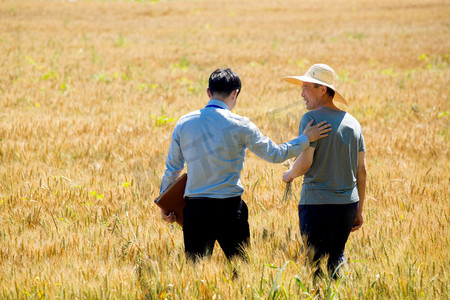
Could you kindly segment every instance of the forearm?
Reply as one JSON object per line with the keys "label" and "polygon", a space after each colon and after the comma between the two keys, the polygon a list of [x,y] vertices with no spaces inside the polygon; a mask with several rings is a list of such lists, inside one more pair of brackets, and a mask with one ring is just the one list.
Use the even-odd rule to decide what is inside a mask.
{"label": "forearm", "polygon": [[294,163],[290,171],[289,172],[291,178],[293,179],[297,177],[305,175],[308,170],[310,168],[304,165],[306,164],[302,163],[300,156]]}
{"label": "forearm", "polygon": [[291,169],[283,174],[283,181],[288,182],[289,182],[295,179],[295,178],[306,174],[311,167],[313,160],[315,148],[311,147],[309,147],[303,151],[294,163],[294,164]]}
{"label": "forearm", "polygon": [[306,135],[302,135],[288,142],[278,145],[272,142],[269,138],[265,137],[261,137],[254,143],[248,146],[251,151],[261,158],[269,162],[276,163],[281,163],[290,158],[297,156],[304,150],[309,147],[309,140]]}
{"label": "forearm", "polygon": [[358,168],[357,175],[357,186],[359,199],[358,214],[362,214],[365,199],[366,181],[366,172],[365,168]]}

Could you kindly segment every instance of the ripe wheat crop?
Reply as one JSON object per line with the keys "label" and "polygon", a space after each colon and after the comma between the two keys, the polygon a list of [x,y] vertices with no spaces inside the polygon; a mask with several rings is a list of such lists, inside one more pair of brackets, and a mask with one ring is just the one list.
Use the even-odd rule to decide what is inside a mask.
{"label": "ripe wheat crop", "polygon": [[[0,1],[0,299],[390,299],[450,299],[449,197],[450,53],[450,2],[439,0],[268,1],[171,0],[165,1]],[[368,185],[363,228],[351,234],[345,252],[350,263],[339,281],[314,280],[299,233],[297,210],[301,181],[292,183],[292,197],[283,202],[283,165],[268,164],[249,152],[241,178],[246,189],[242,197],[248,203],[251,234],[248,263],[228,262],[217,246],[212,257],[193,265],[185,262],[181,227],[164,223],[155,204],[173,127],[179,116],[206,105],[207,76],[218,67],[231,67],[241,76],[244,85],[234,112],[251,118],[263,133],[279,143],[295,137],[304,108],[299,89],[281,80],[284,75],[302,75],[313,63],[328,63],[339,75],[337,87],[350,103],[345,109],[361,122],[367,146]]]}

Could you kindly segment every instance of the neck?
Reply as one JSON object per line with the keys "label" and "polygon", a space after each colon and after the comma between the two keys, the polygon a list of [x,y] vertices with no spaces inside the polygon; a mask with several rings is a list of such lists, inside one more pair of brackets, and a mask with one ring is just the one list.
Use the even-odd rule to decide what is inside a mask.
{"label": "neck", "polygon": [[211,95],[210,100],[218,100],[226,104],[230,111],[231,110],[234,108],[235,104],[235,102],[231,96],[230,96],[226,98],[221,97],[217,97],[213,95]]}
{"label": "neck", "polygon": [[230,107],[230,111],[233,107],[234,109],[235,102],[234,104],[233,100],[229,97],[223,100],[222,101],[226,104],[229,109]]}
{"label": "neck", "polygon": [[331,108],[336,110],[340,110],[339,109],[333,102],[331,97],[324,97],[320,103],[318,108],[325,107]]}

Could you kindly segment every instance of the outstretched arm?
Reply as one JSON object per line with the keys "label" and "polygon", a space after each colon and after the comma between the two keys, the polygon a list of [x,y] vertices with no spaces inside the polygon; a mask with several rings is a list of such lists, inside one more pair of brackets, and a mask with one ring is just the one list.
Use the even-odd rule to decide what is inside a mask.
{"label": "outstretched arm", "polygon": [[363,216],[362,214],[365,197],[366,181],[366,176],[365,156],[365,152],[361,151],[358,154],[357,180],[357,186],[359,198],[359,203],[357,215],[354,221],[352,231],[355,231],[362,227],[363,222]]}
{"label": "outstretched arm", "polygon": [[245,144],[252,152],[267,161],[275,163],[280,163],[288,159],[299,155],[304,150],[308,148],[310,143],[322,138],[327,137],[329,132],[331,131],[330,126],[324,121],[312,126],[313,120],[311,120],[305,128],[302,135],[288,142],[278,145],[274,143],[268,138],[261,134],[258,128],[253,123],[249,123],[247,137]]}

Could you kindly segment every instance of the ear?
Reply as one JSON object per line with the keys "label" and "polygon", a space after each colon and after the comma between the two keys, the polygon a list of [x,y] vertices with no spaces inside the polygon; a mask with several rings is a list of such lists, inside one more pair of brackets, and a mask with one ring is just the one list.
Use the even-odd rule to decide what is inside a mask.
{"label": "ear", "polygon": [[232,94],[231,94],[234,99],[236,99],[239,92],[239,89],[237,89],[233,91]]}
{"label": "ear", "polygon": [[321,94],[324,95],[325,95],[327,91],[327,87],[325,85],[321,85]]}
{"label": "ear", "polygon": [[211,97],[211,92],[208,86],[207,90],[207,94],[210,99]]}

